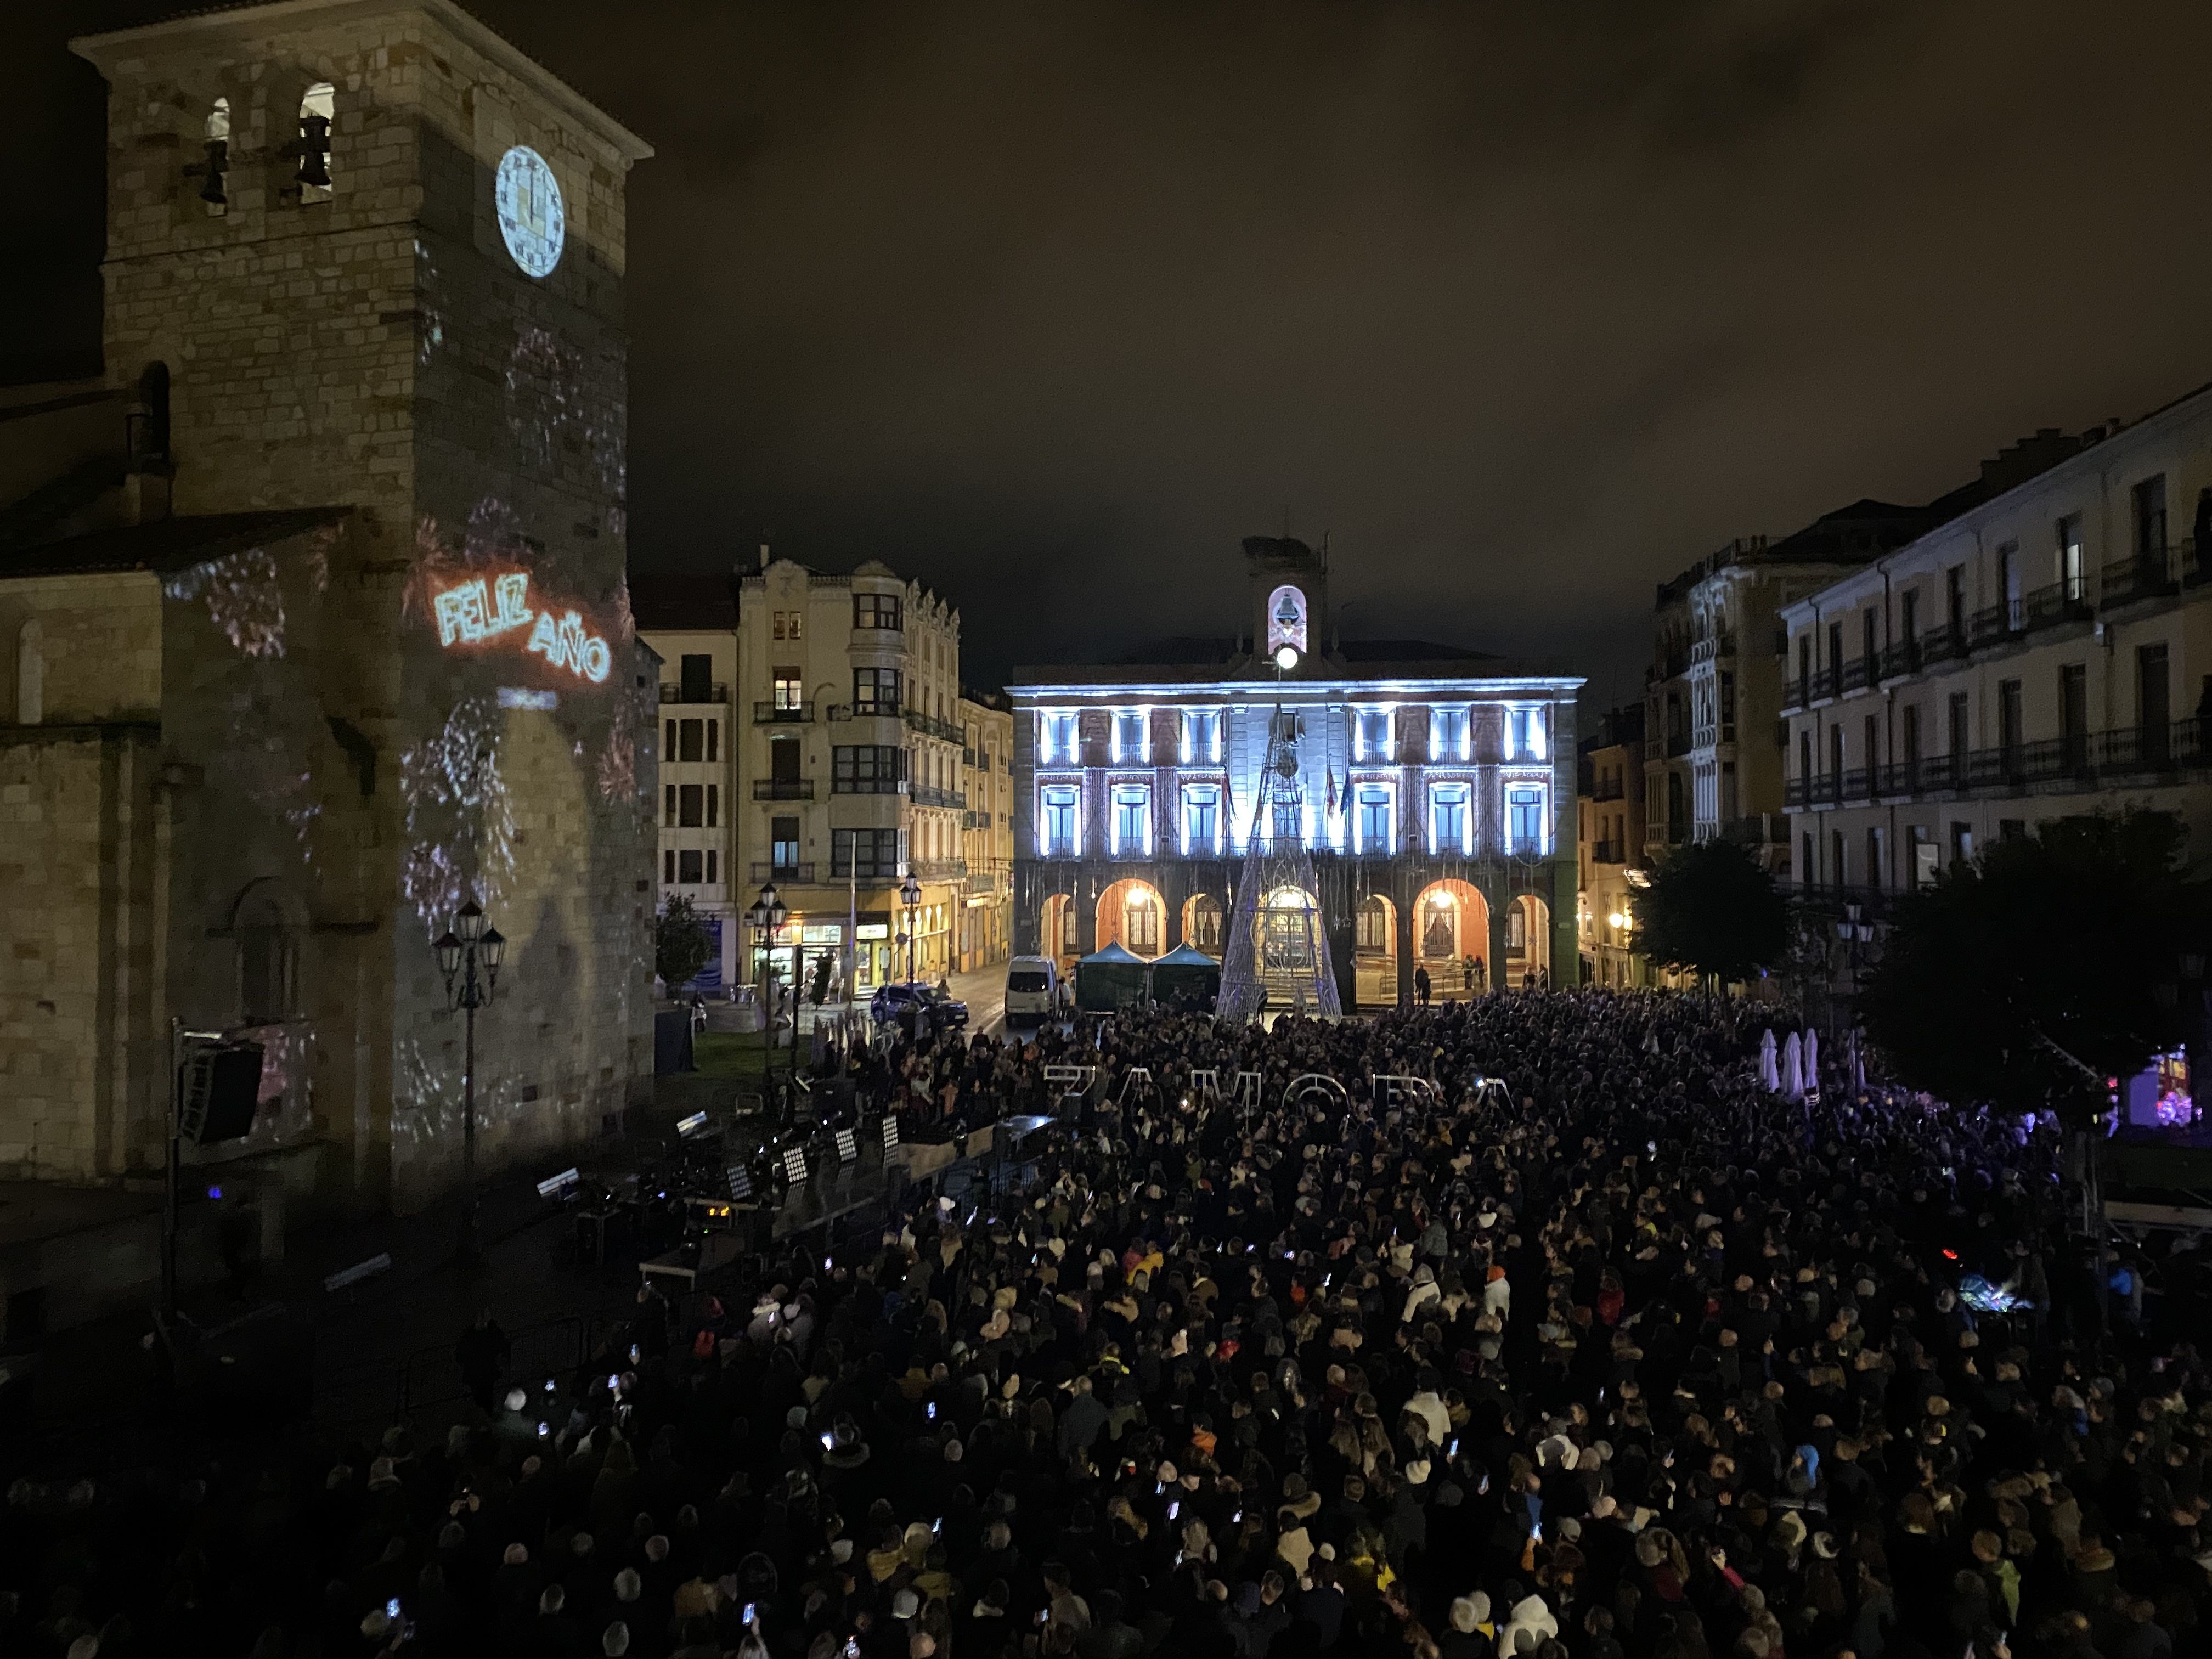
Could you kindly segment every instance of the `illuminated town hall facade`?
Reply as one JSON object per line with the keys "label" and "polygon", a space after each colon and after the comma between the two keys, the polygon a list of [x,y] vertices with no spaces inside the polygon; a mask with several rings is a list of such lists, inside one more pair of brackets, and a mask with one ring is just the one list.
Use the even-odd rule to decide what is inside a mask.
{"label": "illuminated town hall facade", "polygon": [[[1575,677],[1525,673],[1498,659],[1413,641],[1338,641],[1331,633],[1325,556],[1291,538],[1253,538],[1243,543],[1253,605],[1249,631],[1235,640],[1176,641],[1139,665],[1015,670],[1015,951],[1057,957],[1064,966],[1112,943],[1150,959],[1186,944],[1221,958],[1254,834],[1272,848],[1296,846],[1311,860],[1317,908],[1343,1007],[1384,1006],[1411,999],[1419,967],[1439,997],[1489,986],[1571,982],[1576,972]],[[1293,786],[1269,793],[1268,822],[1256,825],[1263,770],[1287,748],[1296,765]],[[1301,944],[1267,937],[1268,912],[1295,896],[1264,894],[1255,908],[1261,963]]]}

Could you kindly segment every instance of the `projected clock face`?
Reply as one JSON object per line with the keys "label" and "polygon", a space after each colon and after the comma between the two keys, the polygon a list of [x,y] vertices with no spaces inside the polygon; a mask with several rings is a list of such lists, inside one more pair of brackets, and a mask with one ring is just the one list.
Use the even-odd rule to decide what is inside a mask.
{"label": "projected clock face", "polygon": [[499,225],[507,246],[518,265],[532,277],[541,278],[552,272],[561,258],[565,237],[565,215],[561,192],[551,168],[539,154],[526,145],[510,149],[501,160],[496,174],[495,199]]}

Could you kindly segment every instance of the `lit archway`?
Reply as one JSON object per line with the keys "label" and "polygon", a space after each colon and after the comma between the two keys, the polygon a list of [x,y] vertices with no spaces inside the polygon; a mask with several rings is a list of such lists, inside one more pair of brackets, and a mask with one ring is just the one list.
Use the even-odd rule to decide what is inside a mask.
{"label": "lit archway", "polygon": [[1550,914],[1547,903],[1539,896],[1525,893],[1515,896],[1506,910],[1506,982],[1512,988],[1527,988],[1533,974],[1535,984],[1549,985],[1551,965]]}
{"label": "lit archway", "polygon": [[1385,1006],[1397,1002],[1396,908],[1384,894],[1370,894],[1360,901],[1355,920],[1355,967],[1356,994],[1359,1004]]}
{"label": "lit archway", "polygon": [[1226,912],[1223,902],[1214,895],[1201,892],[1187,900],[1182,914],[1181,937],[1183,943],[1217,957],[1223,956]]}
{"label": "lit archway", "polygon": [[1078,915],[1070,894],[1058,893],[1047,896],[1041,908],[1037,953],[1064,961],[1079,955],[1076,923]]}
{"label": "lit archway", "polygon": [[1429,972],[1432,996],[1466,995],[1488,988],[1491,967],[1489,905],[1480,890],[1463,879],[1450,877],[1431,884],[1417,897],[1413,918],[1413,952],[1416,963]]}
{"label": "lit archway", "polygon": [[1097,949],[1117,943],[1134,954],[1149,958],[1163,954],[1165,907],[1161,894],[1150,883],[1136,878],[1126,878],[1111,884],[1101,895],[1097,908]]}

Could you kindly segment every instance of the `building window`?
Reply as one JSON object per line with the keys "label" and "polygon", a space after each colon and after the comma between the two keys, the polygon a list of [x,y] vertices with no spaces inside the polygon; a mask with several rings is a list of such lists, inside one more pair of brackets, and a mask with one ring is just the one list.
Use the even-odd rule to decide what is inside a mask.
{"label": "building window", "polygon": [[1300,843],[1304,838],[1300,805],[1294,801],[1278,799],[1273,805],[1272,837],[1278,845],[1293,846]]}
{"label": "building window", "polygon": [[902,750],[896,745],[850,745],[833,748],[832,793],[895,793],[902,775]]}
{"label": "building window", "polygon": [[1181,763],[1187,764],[1202,764],[1219,762],[1221,758],[1221,714],[1218,711],[1185,711],[1182,717]]}
{"label": "building window", "polygon": [[2146,479],[2133,487],[2132,496],[2135,553],[2138,561],[2163,566],[2167,544],[2167,515],[2166,479],[2163,474]]}
{"label": "building window", "polygon": [[1470,710],[1465,708],[1440,708],[1432,709],[1430,759],[1433,763],[1454,761],[1466,762],[1471,759]]}
{"label": "building window", "polygon": [[678,787],[672,784],[664,786],[665,799],[665,827],[675,827],[677,823],[678,803]]}
{"label": "building window", "polygon": [[719,827],[719,785],[710,784],[706,787],[706,827]]}
{"label": "building window", "polygon": [[296,1012],[296,945],[293,931],[270,906],[263,905],[264,918],[238,925],[235,936],[240,978],[240,1008],[243,1023],[252,1026],[285,1020]]}
{"label": "building window", "polygon": [[1159,954],[1162,916],[1160,904],[1149,892],[1139,890],[1132,893],[1125,904],[1123,913],[1123,942],[1127,948],[1139,955],[1154,956]]}
{"label": "building window", "polygon": [[1884,884],[1884,860],[1882,854],[1882,830],[1878,827],[1869,827],[1866,833],[1866,854],[1867,885],[1879,890]]}
{"label": "building window", "polygon": [[786,878],[799,864],[800,818],[795,817],[777,817],[771,819],[772,865],[777,879]]}
{"label": "building window", "polygon": [[799,739],[790,737],[772,738],[769,744],[770,767],[770,781],[779,784],[795,784],[801,781],[802,764],[802,750]]}
{"label": "building window", "polygon": [[1798,878],[1801,884],[1808,886],[1815,884],[1817,876],[1814,856],[1815,840],[1813,835],[1808,831],[1802,834],[1801,855],[1802,867]]}
{"label": "building window", "polygon": [[1116,711],[1113,716],[1111,759],[1116,763],[1149,761],[1148,724],[1144,710],[1134,711]]}
{"label": "building window", "polygon": [[299,165],[295,178],[304,203],[327,199],[331,193],[331,130],[334,119],[334,88],[331,82],[316,82],[308,88],[299,107]]}
{"label": "building window", "polygon": [[216,98],[204,125],[204,146],[203,181],[198,195],[210,216],[226,213],[228,202],[224,179],[228,167],[228,152],[231,123],[231,108],[227,96]]}
{"label": "building window", "polygon": [[1435,787],[1431,794],[1431,852],[1435,853],[1468,853],[1471,849],[1468,785],[1455,784]]}
{"label": "building window", "polygon": [[833,831],[832,844],[832,876],[860,879],[895,879],[902,873],[898,831],[892,829]]}
{"label": "building window", "polygon": [[706,723],[706,761],[710,763],[717,762],[719,747],[719,720],[710,718]]}
{"label": "building window", "polygon": [[882,668],[858,668],[854,671],[854,712],[857,714],[899,714],[901,706],[902,678],[900,670]]}
{"label": "building window", "polygon": [[1538,787],[1516,786],[1508,789],[1507,797],[1510,850],[1515,854],[1525,856],[1540,854],[1544,851],[1543,790]]}
{"label": "building window", "polygon": [[1112,852],[1120,857],[1150,854],[1150,789],[1143,785],[1116,785],[1113,792],[1114,817]]}
{"label": "building window", "polygon": [[1830,877],[1832,884],[1838,887],[1847,885],[1847,844],[1844,833],[1838,830],[1830,833],[1830,854],[1832,864]]}
{"label": "building window", "polygon": [[696,763],[702,760],[704,749],[704,721],[698,720],[686,720],[678,722],[678,744],[675,758],[685,763]]}
{"label": "building window", "polygon": [[896,595],[855,594],[854,600],[854,629],[864,630],[900,631],[902,626],[901,599]]}
{"label": "building window", "polygon": [[1220,952],[1224,912],[1221,901],[1211,895],[1201,895],[1192,901],[1189,909],[1186,943],[1215,955]]}
{"label": "building window", "polygon": [[1358,710],[1354,716],[1354,760],[1369,762],[1391,759],[1391,715],[1389,710]]}
{"label": "building window", "polygon": [[1039,824],[1041,855],[1047,857],[1074,857],[1079,853],[1078,823],[1079,792],[1073,785],[1047,785],[1041,792]]}
{"label": "building window", "polygon": [[1355,851],[1388,855],[1393,849],[1391,799],[1388,787],[1364,784],[1358,789]]}
{"label": "building window", "polygon": [[1389,910],[1387,902],[1380,896],[1371,895],[1361,902],[1356,917],[1356,953],[1364,956],[1387,956],[1392,945]]}
{"label": "building window", "polygon": [[803,670],[797,666],[778,666],[773,671],[771,702],[774,710],[799,710],[804,704]]}
{"label": "building window", "polygon": [[665,737],[662,755],[665,759],[674,760],[678,753],[678,722],[672,718],[665,721]]}
{"label": "building window", "polygon": [[678,853],[679,884],[694,885],[701,884],[703,879],[703,853],[696,849],[683,849]]}
{"label": "building window", "polygon": [[1544,760],[1547,754],[1547,737],[1546,725],[1546,711],[1540,708],[1510,710],[1508,717],[1508,759]]}
{"label": "building window", "polygon": [[678,823],[679,827],[690,828],[703,827],[704,789],[700,785],[683,785],[678,789],[679,804]]}
{"label": "building window", "polygon": [[2059,579],[2063,599],[2069,604],[2081,604],[2086,598],[2086,579],[2084,571],[2081,514],[2067,514],[2055,522]]}
{"label": "building window", "polygon": [[664,868],[663,881],[665,885],[675,885],[677,878],[676,853],[672,849],[664,851]]}
{"label": "building window", "polygon": [[1041,712],[1038,717],[1038,761],[1044,764],[1072,764],[1077,763],[1077,716],[1072,712]]}
{"label": "building window", "polygon": [[1182,849],[1185,854],[1218,854],[1220,848],[1219,789],[1214,786],[1195,786],[1184,788]]}
{"label": "building window", "polygon": [[771,625],[771,638],[779,641],[797,641],[804,637],[804,611],[799,610],[779,610],[772,612]]}

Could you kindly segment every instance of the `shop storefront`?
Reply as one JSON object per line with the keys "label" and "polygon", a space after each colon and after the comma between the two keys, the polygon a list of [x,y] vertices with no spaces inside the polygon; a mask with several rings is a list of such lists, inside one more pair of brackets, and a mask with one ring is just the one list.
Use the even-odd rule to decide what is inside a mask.
{"label": "shop storefront", "polygon": [[864,1000],[892,975],[891,927],[886,912],[862,912],[856,921],[847,914],[796,913],[786,919],[766,949],[755,939],[748,956],[748,982],[757,987],[767,974],[778,987],[797,986],[802,996],[811,1001],[818,979],[826,987],[825,1000],[845,1000],[846,951],[850,930],[857,994]]}

